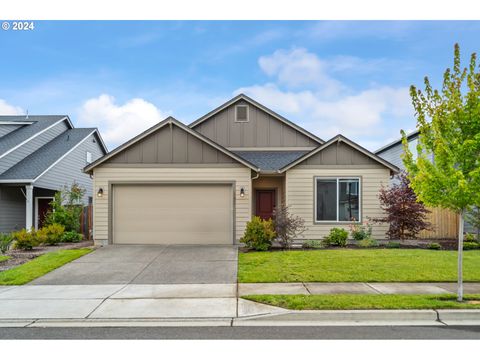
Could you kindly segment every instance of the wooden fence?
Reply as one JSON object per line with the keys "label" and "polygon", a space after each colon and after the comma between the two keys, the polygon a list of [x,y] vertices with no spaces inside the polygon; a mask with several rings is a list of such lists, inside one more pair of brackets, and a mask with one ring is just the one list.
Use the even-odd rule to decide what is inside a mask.
{"label": "wooden fence", "polygon": [[427,220],[432,224],[432,230],[425,231],[421,231],[418,236],[418,238],[422,239],[457,239],[458,237],[459,222],[458,215],[454,212],[450,210],[439,208],[427,208],[432,212],[427,215]]}
{"label": "wooden fence", "polygon": [[81,232],[85,239],[91,240],[93,237],[93,207],[90,203],[90,205],[84,207],[80,217],[80,224]]}

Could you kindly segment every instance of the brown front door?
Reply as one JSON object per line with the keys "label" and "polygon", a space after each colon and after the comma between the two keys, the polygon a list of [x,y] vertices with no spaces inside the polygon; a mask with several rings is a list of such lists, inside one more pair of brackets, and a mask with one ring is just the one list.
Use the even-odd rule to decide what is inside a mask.
{"label": "brown front door", "polygon": [[275,206],[275,190],[256,190],[256,215],[266,220],[272,217]]}
{"label": "brown front door", "polygon": [[51,208],[50,203],[54,199],[50,198],[39,198],[37,199],[38,203],[38,229],[42,228],[44,224],[45,218],[48,212]]}

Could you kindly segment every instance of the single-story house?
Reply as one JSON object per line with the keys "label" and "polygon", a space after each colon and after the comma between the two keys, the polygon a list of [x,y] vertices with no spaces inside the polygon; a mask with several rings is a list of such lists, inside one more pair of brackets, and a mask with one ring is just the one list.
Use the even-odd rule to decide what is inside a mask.
{"label": "single-story house", "polygon": [[48,211],[55,192],[75,182],[86,190],[84,204],[92,200],[92,180],[89,175],[83,172],[83,168],[89,163],[101,157],[107,153],[107,149],[103,142],[97,129],[93,128],[75,128],[68,116],[63,115],[43,116],[23,116],[0,116],[0,232],[10,232],[24,228],[41,227],[45,216]]}
{"label": "single-story house", "polygon": [[[85,167],[85,171],[93,176],[94,198],[94,241],[99,244],[238,244],[247,223],[254,215],[270,218],[275,207],[282,203],[287,205],[292,213],[303,218],[307,229],[300,239],[321,239],[334,227],[348,228],[350,224],[382,215],[379,206],[378,191],[382,185],[388,185],[392,175],[398,171],[397,167],[341,135],[325,141],[245,95],[240,94],[187,126],[171,117],[154,126]],[[386,225],[376,225],[373,235],[378,238],[385,238]]]}

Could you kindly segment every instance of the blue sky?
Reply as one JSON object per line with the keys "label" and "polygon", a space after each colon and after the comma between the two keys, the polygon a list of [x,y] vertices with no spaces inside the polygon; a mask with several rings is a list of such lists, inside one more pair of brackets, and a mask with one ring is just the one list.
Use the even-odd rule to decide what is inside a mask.
{"label": "blue sky", "polygon": [[465,63],[471,52],[479,52],[480,22],[428,21],[322,21],[318,22],[276,21],[146,21],[142,22],[102,21],[43,21],[35,23],[35,30],[26,32],[0,31],[0,114],[24,113],[28,108],[29,114],[68,114],[76,126],[97,126],[108,144],[111,149],[170,114],[187,124],[242,91],[326,140],[339,132],[373,150],[398,137],[400,129],[411,130],[416,126],[407,89],[412,84],[421,85],[426,74],[439,86],[444,69],[451,65],[454,43],[459,42]]}

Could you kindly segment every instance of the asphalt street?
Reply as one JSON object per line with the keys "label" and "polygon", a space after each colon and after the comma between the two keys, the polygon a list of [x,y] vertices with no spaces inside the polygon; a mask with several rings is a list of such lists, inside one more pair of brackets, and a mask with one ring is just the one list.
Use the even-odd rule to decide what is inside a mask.
{"label": "asphalt street", "polygon": [[45,328],[0,328],[0,339],[206,339],[324,339],[459,339],[480,339],[480,326],[433,326],[429,327],[419,326],[366,326],[288,327],[283,327],[115,327]]}

